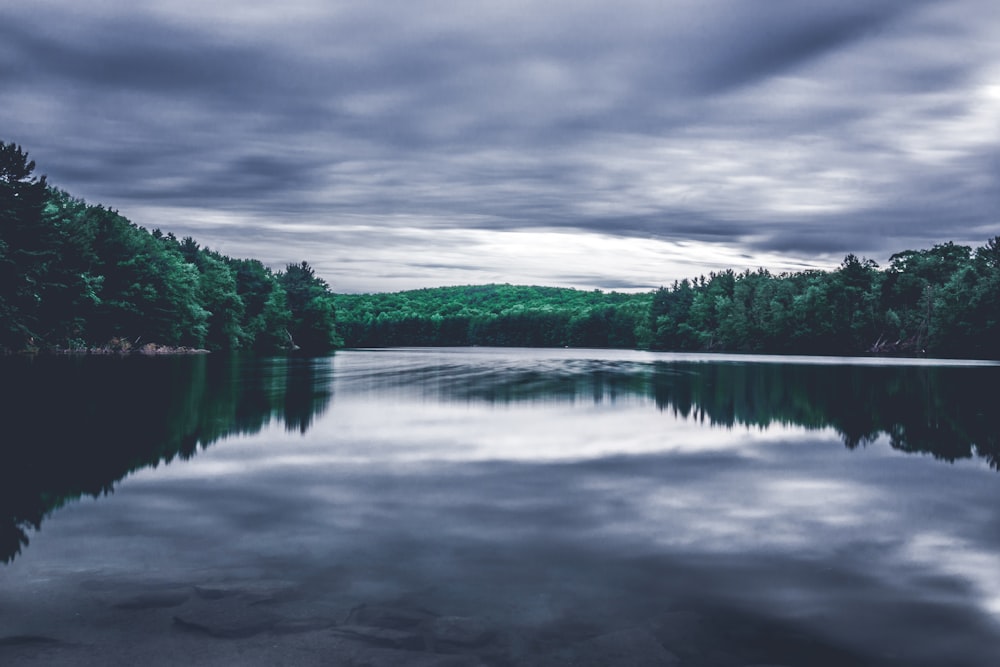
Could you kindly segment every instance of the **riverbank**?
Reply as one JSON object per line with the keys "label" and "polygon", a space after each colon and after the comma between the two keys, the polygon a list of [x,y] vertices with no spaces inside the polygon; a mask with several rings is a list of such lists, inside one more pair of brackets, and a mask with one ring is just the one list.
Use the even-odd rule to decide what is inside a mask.
{"label": "riverbank", "polygon": [[51,347],[44,347],[28,346],[21,350],[14,352],[7,350],[1,350],[6,354],[37,355],[43,354],[64,355],[100,355],[104,356],[143,355],[151,356],[166,355],[177,355],[208,354],[211,350],[185,346],[171,346],[154,343],[147,343],[140,346],[133,345],[130,341],[122,339],[113,339],[102,345],[96,346],[64,347],[59,346]]}

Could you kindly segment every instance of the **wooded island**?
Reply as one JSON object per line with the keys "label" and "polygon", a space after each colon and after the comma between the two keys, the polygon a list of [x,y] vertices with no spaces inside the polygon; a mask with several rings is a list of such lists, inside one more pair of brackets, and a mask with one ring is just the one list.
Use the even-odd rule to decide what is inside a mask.
{"label": "wooded island", "polygon": [[718,272],[639,294],[531,286],[489,285],[421,289],[389,294],[335,294],[305,261],[274,272],[256,259],[234,259],[199,245],[194,239],[139,227],[110,208],[86,204],[34,175],[35,164],[19,146],[0,142],[0,347],[1,351],[114,350],[178,348],[267,352],[296,349],[320,355],[338,347],[471,345],[645,348],[657,350],[859,355],[882,354],[1000,359],[1000,235],[977,248],[946,242],[925,250],[906,250],[892,255],[886,268],[849,254],[836,270],[773,274],[764,269]]}

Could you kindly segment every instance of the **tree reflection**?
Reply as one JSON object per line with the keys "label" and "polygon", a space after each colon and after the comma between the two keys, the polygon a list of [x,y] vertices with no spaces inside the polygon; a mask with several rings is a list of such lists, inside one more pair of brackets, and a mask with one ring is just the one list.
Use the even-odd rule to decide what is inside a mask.
{"label": "tree reflection", "polygon": [[711,423],[729,426],[736,424],[765,426],[775,422],[814,428],[833,428],[838,432],[850,450],[870,443],[887,434],[892,447],[903,451],[927,453],[939,459],[951,462],[980,455],[996,470],[1000,461],[1000,443],[992,413],[996,398],[985,388],[994,386],[1000,369],[987,367],[872,366],[731,363],[727,364],[659,364],[651,375],[657,406],[686,414],[692,405],[702,409]]}
{"label": "tree reflection", "polygon": [[40,358],[3,360],[3,398],[0,402],[0,422],[3,432],[0,448],[0,560],[10,562],[28,543],[28,529],[39,528],[44,518],[57,508],[85,495],[96,496],[113,492],[116,483],[135,470],[193,456],[199,450],[231,434],[254,434],[276,419],[289,429],[305,432],[317,416],[327,409],[332,397],[330,366],[327,361],[302,358],[245,359],[235,356],[213,356],[100,358]]}
{"label": "tree reflection", "polygon": [[446,399],[498,403],[552,400],[610,402],[626,397],[651,397],[658,409],[718,426],[767,426],[777,423],[814,429],[835,428],[849,449],[862,447],[885,435],[894,449],[927,454],[948,462],[981,456],[995,469],[1000,469],[1000,440],[994,419],[995,396],[990,389],[1000,383],[1000,368],[989,366],[880,366],[837,364],[831,365],[732,361],[668,361],[655,363],[578,361],[540,369],[514,365],[487,370],[472,369],[460,374],[450,368],[447,374],[436,378],[431,368],[387,380],[392,383],[413,383]]}
{"label": "tree reflection", "polygon": [[[436,356],[387,352],[375,363],[341,375],[343,391],[372,392],[383,402],[410,392],[437,400],[495,404],[565,401],[587,404],[634,400],[652,403],[657,409],[710,425],[766,427],[775,423],[838,431],[848,449],[860,448],[884,436],[898,451],[927,453],[947,462],[981,456],[993,469],[1000,469],[1000,446],[992,390],[1000,379],[999,367],[825,365],[744,361],[657,361],[545,358],[507,354],[452,355],[445,362]],[[332,400],[332,366],[329,361],[298,358],[250,359],[213,355],[208,357],[70,358],[2,359],[0,414],[0,560],[9,561],[28,543],[28,532],[55,509],[82,496],[111,493],[120,479],[139,469],[193,456],[197,451],[228,435],[256,433],[270,423],[281,423],[290,431],[306,432]]]}

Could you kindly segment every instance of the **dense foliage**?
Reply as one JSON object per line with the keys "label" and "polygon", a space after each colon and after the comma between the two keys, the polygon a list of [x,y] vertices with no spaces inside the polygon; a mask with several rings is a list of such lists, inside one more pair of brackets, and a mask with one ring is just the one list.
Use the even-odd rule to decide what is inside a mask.
{"label": "dense foliage", "polygon": [[650,316],[653,349],[819,354],[850,354],[869,353],[1000,358],[1000,236],[976,249],[948,242],[927,250],[899,252],[890,258],[888,267],[882,270],[873,262],[848,255],[835,272],[810,271],[774,276],[764,270],[736,274],[730,270],[691,282],[681,281],[654,294]]}
{"label": "dense foliage", "polygon": [[894,354],[1000,358],[1000,240],[998,236],[976,250],[948,242],[928,250],[897,252],[883,271],[873,262],[849,254],[836,270],[774,275],[763,269],[738,274],[731,270],[682,281],[652,293],[634,294],[591,292],[555,288],[490,285],[416,290],[389,294],[337,295],[340,332],[349,346],[442,345],[496,345],[648,348],[657,350],[821,354]]}
{"label": "dense foliage", "polygon": [[948,242],[926,250],[908,250],[892,255],[886,268],[849,254],[837,269],[773,275],[766,270],[714,273],[641,294],[503,285],[451,287],[382,294],[334,295],[305,261],[275,273],[255,259],[232,259],[199,245],[192,239],[144,230],[110,209],[85,204],[32,175],[35,165],[17,145],[0,143],[0,350],[99,346],[132,347],[147,344],[265,351],[297,347],[321,354],[342,343],[353,347],[444,345],[613,347],[663,350],[822,354],[894,354],[1000,358],[1000,236],[976,249]]}
{"label": "dense foliage", "polygon": [[35,165],[17,145],[0,143],[0,350],[47,348],[77,349],[96,345],[124,349],[150,344],[199,348],[272,350],[298,347],[313,352],[326,352],[340,342],[335,333],[332,292],[305,262],[275,273],[256,260],[232,259],[198,245],[195,240],[140,228],[113,210],[90,205],[48,185],[45,178],[33,176]]}
{"label": "dense foliage", "polygon": [[640,346],[643,333],[637,324],[645,321],[650,305],[650,294],[634,295],[549,287],[532,287],[505,285],[483,285],[426,289],[386,294],[337,295],[338,327],[347,345],[357,347],[416,345],[462,346],[471,345],[551,347],[555,346],[632,348]]}

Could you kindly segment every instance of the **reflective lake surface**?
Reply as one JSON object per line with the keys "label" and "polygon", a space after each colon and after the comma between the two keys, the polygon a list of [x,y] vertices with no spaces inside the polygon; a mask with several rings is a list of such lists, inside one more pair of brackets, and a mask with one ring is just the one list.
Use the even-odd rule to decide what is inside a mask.
{"label": "reflective lake surface", "polygon": [[658,354],[626,351],[475,349],[347,350],[325,359],[209,357],[0,359],[0,664],[589,665],[996,665],[1000,625],[1000,436],[997,408],[1000,366],[982,363]]}

